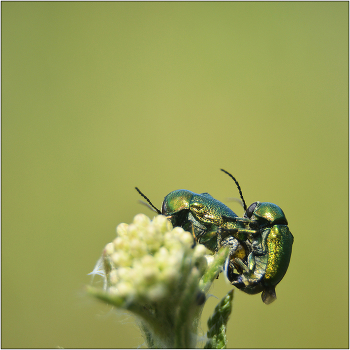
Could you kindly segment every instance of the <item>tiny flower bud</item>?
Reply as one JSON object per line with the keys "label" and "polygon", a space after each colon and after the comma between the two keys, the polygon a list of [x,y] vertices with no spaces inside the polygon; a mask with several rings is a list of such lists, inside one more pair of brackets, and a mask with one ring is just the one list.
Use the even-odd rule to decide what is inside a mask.
{"label": "tiny flower bud", "polygon": [[114,264],[120,267],[123,266],[130,266],[131,262],[131,258],[126,252],[122,251],[118,251],[112,255],[112,260]]}
{"label": "tiny flower bud", "polygon": [[160,232],[164,233],[167,231],[171,230],[172,226],[170,222],[166,217],[162,215],[159,215],[154,218],[153,223],[158,229]]}
{"label": "tiny flower bud", "polygon": [[134,218],[133,223],[139,227],[147,227],[150,223],[151,222],[149,218],[146,215],[142,214],[137,214]]}
{"label": "tiny flower bud", "polygon": [[114,252],[114,247],[113,243],[108,243],[105,247],[104,251],[104,255],[112,255]]}
{"label": "tiny flower bud", "polygon": [[116,229],[117,235],[122,237],[123,236],[127,236],[127,232],[128,228],[129,225],[125,223],[122,223],[118,225]]}

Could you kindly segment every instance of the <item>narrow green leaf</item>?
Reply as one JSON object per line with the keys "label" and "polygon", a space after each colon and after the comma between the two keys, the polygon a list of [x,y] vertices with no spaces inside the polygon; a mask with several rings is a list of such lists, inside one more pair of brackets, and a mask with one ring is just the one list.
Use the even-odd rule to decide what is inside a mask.
{"label": "narrow green leaf", "polygon": [[226,348],[226,342],[227,344],[226,335],[226,326],[230,315],[232,310],[232,306],[233,296],[234,290],[232,289],[219,303],[216,307],[212,316],[208,320],[208,330],[207,334],[208,340],[204,348],[213,349],[222,349]]}

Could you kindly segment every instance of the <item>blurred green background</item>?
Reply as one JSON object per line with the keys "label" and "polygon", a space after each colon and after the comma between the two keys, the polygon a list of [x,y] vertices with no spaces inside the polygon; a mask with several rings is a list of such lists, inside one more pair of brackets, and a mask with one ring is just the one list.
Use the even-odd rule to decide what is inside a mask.
{"label": "blurred green background", "polygon": [[[248,205],[257,200],[277,203],[284,211],[295,239],[290,267],[284,279],[277,288],[277,301],[267,307],[259,298],[236,290],[233,312],[228,329],[228,346],[240,348],[326,348],[348,347],[348,2],[170,2],[2,2],[2,347],[67,348],[93,348],[138,347],[144,342],[131,316],[114,311],[84,294],[84,286],[92,281],[89,276],[105,244],[113,240],[117,224],[130,221],[141,211],[153,217],[153,213],[138,203],[137,185],[158,207],[168,192],[182,188],[200,193],[205,192],[226,203],[239,215],[243,215],[243,209],[226,197],[239,197],[234,182],[218,169],[224,168],[238,178]],[[215,283],[212,293],[221,299],[231,288],[221,276]],[[206,332],[206,320],[218,301],[210,297],[203,313],[202,328]]]}

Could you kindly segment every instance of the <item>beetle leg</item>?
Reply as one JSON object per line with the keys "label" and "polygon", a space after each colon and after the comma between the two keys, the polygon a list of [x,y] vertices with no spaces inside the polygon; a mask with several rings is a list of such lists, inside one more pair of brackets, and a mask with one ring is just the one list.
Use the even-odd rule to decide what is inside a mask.
{"label": "beetle leg", "polygon": [[218,227],[217,232],[218,236],[218,238],[219,236],[221,241],[227,237],[232,236],[233,236],[233,234],[238,232],[238,229],[229,229],[221,227]]}
{"label": "beetle leg", "polygon": [[193,223],[191,221],[191,232],[194,239],[194,244],[193,242],[192,248],[194,248],[196,244],[197,240],[196,239],[194,227]]}
{"label": "beetle leg", "polygon": [[241,217],[237,217],[235,221],[242,222],[248,224],[252,223],[251,222],[251,221],[250,219]]}
{"label": "beetle leg", "polygon": [[237,240],[245,242],[247,241],[252,242],[254,241],[254,235],[255,237],[258,231],[254,230],[245,229],[237,228],[229,229],[231,228],[222,228],[220,227],[218,231],[220,230],[220,234],[222,239],[228,236],[232,236],[236,238]]}
{"label": "beetle leg", "polygon": [[248,266],[249,272],[255,271],[254,270],[256,265],[255,256],[253,253],[250,253],[248,257]]}
{"label": "beetle leg", "polygon": [[251,274],[254,270],[256,265],[255,256],[253,253],[248,254],[247,263],[246,265],[241,259],[237,258],[234,259],[234,262],[238,264],[242,269],[245,273]]}
{"label": "beetle leg", "polygon": [[241,267],[244,272],[249,273],[249,269],[247,265],[246,266],[240,258],[236,258],[235,257],[234,262]]}
{"label": "beetle leg", "polygon": [[191,221],[191,232],[194,239],[196,242],[196,237],[193,223]]}
{"label": "beetle leg", "polygon": [[256,269],[256,261],[254,253],[251,252],[248,256],[247,261],[247,265],[240,259],[235,257],[234,261],[243,271],[243,272],[240,279],[238,279],[246,285],[244,286],[251,286],[258,283],[259,281],[259,276],[257,276],[254,272]]}

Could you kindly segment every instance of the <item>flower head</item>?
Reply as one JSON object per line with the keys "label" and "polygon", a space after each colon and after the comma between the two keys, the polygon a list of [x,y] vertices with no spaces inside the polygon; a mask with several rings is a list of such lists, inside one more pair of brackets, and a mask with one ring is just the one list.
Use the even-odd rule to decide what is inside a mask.
{"label": "flower head", "polygon": [[174,228],[164,215],[158,215],[152,221],[146,216],[138,213],[130,225],[123,223],[117,226],[117,237],[105,246],[102,255],[92,273],[102,275],[104,279],[104,290],[90,288],[90,292],[99,298],[115,306],[129,310],[141,317],[143,324],[142,328],[150,346],[167,347],[194,347],[198,321],[205,301],[205,294],[214,279],[218,274],[228,252],[227,250],[222,254],[208,267],[206,256],[210,252],[201,244],[195,244],[193,235],[179,227]]}

